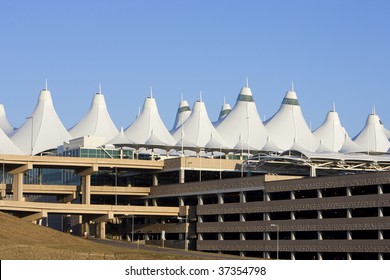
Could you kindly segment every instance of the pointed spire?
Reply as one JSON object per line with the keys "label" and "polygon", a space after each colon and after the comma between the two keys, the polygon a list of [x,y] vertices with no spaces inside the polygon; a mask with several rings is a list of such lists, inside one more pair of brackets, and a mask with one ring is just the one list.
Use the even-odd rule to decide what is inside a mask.
{"label": "pointed spire", "polygon": [[249,88],[249,84],[248,77],[246,77],[246,87]]}
{"label": "pointed spire", "polygon": [[226,102],[226,99],[224,95],[224,99],[223,103],[225,106]]}
{"label": "pointed spire", "polygon": [[184,95],[185,94],[181,93],[181,102],[185,101],[184,100]]}
{"label": "pointed spire", "polygon": [[203,102],[202,97],[202,91],[200,91],[200,100],[198,101]]}
{"label": "pointed spire", "polygon": [[333,112],[336,112],[336,106],[334,101],[333,104]]}
{"label": "pointed spire", "polygon": [[48,90],[48,86],[47,77],[45,80],[45,90],[47,91]]}
{"label": "pointed spire", "polygon": [[292,80],[291,85],[291,91],[294,92],[294,82]]}
{"label": "pointed spire", "polygon": [[153,94],[152,87],[150,87],[150,98],[153,98]]}
{"label": "pointed spire", "polygon": [[98,91],[99,89],[98,93],[101,94],[102,94],[101,82],[100,84],[99,82],[99,87]]}
{"label": "pointed spire", "polygon": [[372,111],[372,114],[375,115],[376,115],[376,109],[374,104]]}

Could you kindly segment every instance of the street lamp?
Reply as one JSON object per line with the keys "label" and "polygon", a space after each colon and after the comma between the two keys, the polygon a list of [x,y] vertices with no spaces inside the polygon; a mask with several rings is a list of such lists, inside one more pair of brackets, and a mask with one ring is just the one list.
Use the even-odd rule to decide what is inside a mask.
{"label": "street lamp", "polygon": [[277,239],[277,252],[276,250],[277,256],[277,260],[279,260],[279,225],[277,224],[272,224],[269,226],[274,227],[276,227]]}
{"label": "street lamp", "polygon": [[26,117],[26,119],[31,119],[31,124],[32,122],[31,129],[31,157],[33,154],[33,116],[29,116],[31,117]]}
{"label": "street lamp", "polygon": [[132,235],[131,239],[132,241],[130,242],[134,243],[134,213],[132,216],[132,226],[131,237]]}

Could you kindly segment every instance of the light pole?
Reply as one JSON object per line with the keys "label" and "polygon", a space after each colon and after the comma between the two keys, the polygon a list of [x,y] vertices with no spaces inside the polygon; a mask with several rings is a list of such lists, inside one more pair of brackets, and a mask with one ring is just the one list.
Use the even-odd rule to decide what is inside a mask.
{"label": "light pole", "polygon": [[115,167],[115,205],[117,205],[117,167]]}
{"label": "light pole", "polygon": [[131,236],[132,243],[134,243],[134,213],[132,216],[132,229],[131,234],[132,238]]}
{"label": "light pole", "polygon": [[279,225],[277,224],[271,224],[271,227],[276,227],[277,239],[277,252],[276,250],[277,256],[277,260],[279,260]]}
{"label": "light pole", "polygon": [[31,117],[26,117],[26,119],[31,119],[31,124],[32,122],[31,127],[31,157],[33,154],[33,116],[29,116]]}

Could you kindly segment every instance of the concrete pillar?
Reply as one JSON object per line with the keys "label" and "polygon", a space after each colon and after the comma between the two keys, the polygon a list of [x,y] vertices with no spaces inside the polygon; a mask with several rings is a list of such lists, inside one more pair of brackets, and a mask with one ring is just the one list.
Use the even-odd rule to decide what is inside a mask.
{"label": "concrete pillar", "polygon": [[146,199],[144,202],[144,206],[149,206],[149,200]]}
{"label": "concrete pillar", "polygon": [[198,205],[203,205],[204,204],[203,197],[202,195],[198,195]]}
{"label": "concrete pillar", "polygon": [[179,175],[179,183],[185,183],[185,170],[184,168],[180,168]]}
{"label": "concrete pillar", "polygon": [[352,233],[349,229],[347,232],[347,240],[352,240]]}
{"label": "concrete pillar", "polygon": [[383,194],[383,186],[384,185],[380,184],[378,186],[378,194]]}
{"label": "concrete pillar", "polygon": [[378,217],[383,217],[384,216],[383,212],[383,208],[381,207],[379,207],[378,210]]}
{"label": "concrete pillar", "polygon": [[352,209],[347,209],[347,218],[352,218]]}
{"label": "concrete pillar", "polygon": [[290,216],[291,220],[295,220],[295,213],[293,210],[290,214]]}
{"label": "concrete pillar", "polygon": [[346,191],[347,189],[347,196],[352,196],[351,187],[347,187]]}
{"label": "concrete pillar", "polygon": [[241,257],[245,257],[246,255],[244,251],[240,251],[240,255]]}
{"label": "concrete pillar", "polygon": [[1,196],[2,198],[6,197],[6,183],[0,185],[2,186],[1,189]]}
{"label": "concrete pillar", "polygon": [[203,223],[203,216],[202,215],[198,215],[198,223]]}
{"label": "concrete pillar", "polygon": [[323,219],[322,212],[322,210],[317,210],[317,218],[319,219]]}
{"label": "concrete pillar", "polygon": [[291,260],[295,260],[295,253],[294,252],[290,252],[290,258]]}
{"label": "concrete pillar", "polygon": [[218,222],[224,222],[223,215],[219,214],[218,217]]}
{"label": "concrete pillar", "polygon": [[219,194],[221,193],[217,194],[218,202],[218,204],[224,204],[223,194]]}
{"label": "concrete pillar", "polygon": [[295,233],[296,232],[291,232],[290,234],[291,238],[290,236],[291,240],[296,240]]}
{"label": "concrete pillar", "polygon": [[316,177],[316,167],[315,166],[311,166],[310,169],[310,177]]}
{"label": "concrete pillar", "polygon": [[224,241],[223,233],[218,233],[218,240],[222,241],[223,239]]}
{"label": "concrete pillar", "polygon": [[317,196],[318,198],[322,198],[322,190],[321,189],[317,189]]}
{"label": "concrete pillar", "polygon": [[13,174],[13,181],[12,185],[13,195],[13,200],[20,201],[24,201],[23,194],[23,181],[24,173]]}
{"label": "concrete pillar", "polygon": [[347,260],[352,260],[352,256],[351,253],[347,253]]}
{"label": "concrete pillar", "polygon": [[318,240],[323,240],[323,235],[321,231],[318,231],[317,234]]}
{"label": "concrete pillar", "polygon": [[246,203],[246,193],[244,192],[240,192],[240,203]]}
{"label": "concrete pillar", "polygon": [[270,201],[271,199],[270,198],[270,194],[269,193],[265,193],[264,191],[264,201]]}
{"label": "concrete pillar", "polygon": [[246,238],[245,233],[241,232],[240,235],[240,240],[242,241],[246,240]]}
{"label": "concrete pillar", "polygon": [[378,260],[384,260],[384,258],[383,253],[378,253]]}
{"label": "concrete pillar", "polygon": [[91,179],[91,175],[85,175],[87,176],[82,176],[82,204],[86,204],[89,205],[91,201],[90,200]]}
{"label": "concrete pillar", "polygon": [[240,214],[240,222],[245,222],[245,214]]}
{"label": "concrete pillar", "polygon": [[264,240],[271,240],[270,235],[270,233],[269,232],[265,232],[264,235]]}
{"label": "concrete pillar", "polygon": [[82,230],[83,236],[84,238],[88,238],[89,236],[89,224],[88,222],[84,222],[82,225]]}
{"label": "concrete pillar", "polygon": [[263,255],[265,259],[269,259],[270,257],[270,253],[268,252],[264,252]]}
{"label": "concrete pillar", "polygon": [[383,240],[384,238],[383,234],[383,230],[378,230],[378,238],[379,240]]}
{"label": "concrete pillar", "polygon": [[106,239],[106,222],[102,222],[98,223],[98,235],[100,239]]}
{"label": "concrete pillar", "polygon": [[291,191],[290,194],[290,198],[291,200],[295,200],[295,191]]}
{"label": "concrete pillar", "polygon": [[203,233],[198,233],[198,240],[203,240]]}
{"label": "concrete pillar", "polygon": [[184,206],[185,204],[184,203],[184,199],[181,197],[179,197],[179,206]]}
{"label": "concrete pillar", "polygon": [[269,221],[270,219],[270,215],[267,211],[266,213],[263,213],[264,217],[265,222],[266,221]]}
{"label": "concrete pillar", "polygon": [[157,201],[157,199],[152,199],[152,202],[153,206],[158,206]]}
{"label": "concrete pillar", "polygon": [[317,260],[323,260],[322,255],[322,253],[318,252],[317,255]]}
{"label": "concrete pillar", "polygon": [[152,183],[153,186],[158,186],[158,178],[157,174],[153,174],[152,177],[153,182]]}

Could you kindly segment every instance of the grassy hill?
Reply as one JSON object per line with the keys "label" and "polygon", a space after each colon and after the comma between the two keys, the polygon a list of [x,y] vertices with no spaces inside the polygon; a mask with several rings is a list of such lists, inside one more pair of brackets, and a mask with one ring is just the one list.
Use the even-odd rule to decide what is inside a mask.
{"label": "grassy hill", "polygon": [[0,260],[19,260],[23,259],[46,260],[90,259],[94,260],[101,259],[107,259],[111,260],[120,259],[137,259],[150,260],[155,259],[164,260],[186,259],[181,256],[148,252],[99,244],[85,239],[60,232],[43,226],[39,226],[22,220],[16,217],[0,212]]}

